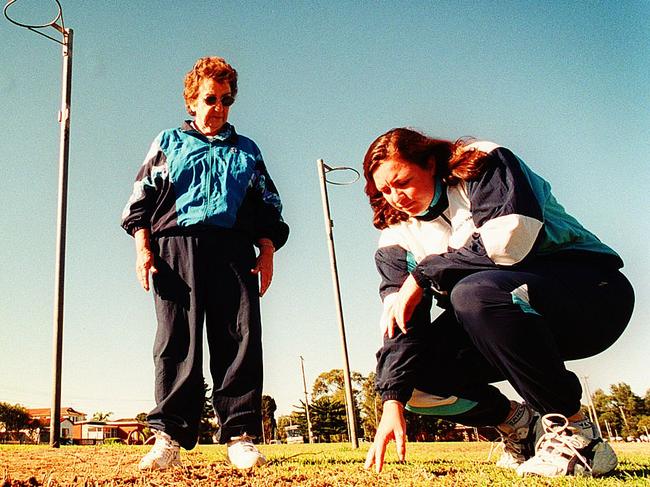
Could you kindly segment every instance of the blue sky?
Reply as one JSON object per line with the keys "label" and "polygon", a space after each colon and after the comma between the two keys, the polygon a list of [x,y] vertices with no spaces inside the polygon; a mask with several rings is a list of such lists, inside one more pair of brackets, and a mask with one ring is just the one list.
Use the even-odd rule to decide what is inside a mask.
{"label": "blue sky", "polygon": [[[239,131],[257,141],[282,196],[285,218],[292,230],[288,245],[277,254],[275,281],[263,300],[265,392],[275,398],[281,414],[289,412],[302,396],[299,356],[303,355],[308,384],[321,372],[342,366],[342,361],[315,160],[322,157],[328,164],[360,167],[365,150],[376,136],[395,126],[411,126],[445,138],[473,136],[507,145],[550,182],[560,202],[588,228],[620,253],[637,294],[637,307],[626,333],[613,347],[596,357],[568,364],[581,376],[588,376],[592,391],[624,380],[640,395],[650,387],[646,366],[650,342],[648,193],[650,141],[649,2],[450,2],[239,2],[227,1],[91,2],[63,0],[65,22],[75,33],[71,130],[63,378],[63,403],[87,413],[112,410],[116,417],[132,416],[153,406],[153,370],[151,351],[155,326],[152,299],[135,280],[133,243],[118,224],[136,172],[155,134],[186,119],[182,97],[182,78],[199,56],[222,55],[240,72],[240,91],[229,118]],[[59,132],[57,113],[60,105],[61,47],[2,18],[0,22],[0,105],[4,118],[0,150],[2,155],[0,265],[0,400],[32,407],[49,407],[51,391],[51,354]],[[378,330],[380,310],[373,256],[378,235],[360,184],[329,188],[351,367],[365,375],[374,369],[374,354],[381,342]],[[19,0],[14,9],[22,20],[44,21],[52,11],[48,1]]]}

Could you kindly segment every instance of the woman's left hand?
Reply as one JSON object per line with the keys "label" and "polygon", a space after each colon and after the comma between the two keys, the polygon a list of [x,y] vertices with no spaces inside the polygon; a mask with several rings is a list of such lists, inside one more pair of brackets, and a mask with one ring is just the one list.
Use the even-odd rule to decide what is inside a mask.
{"label": "woman's left hand", "polygon": [[264,241],[259,243],[260,252],[257,258],[255,267],[250,272],[259,276],[260,280],[260,296],[263,296],[271,283],[273,275],[273,264],[274,248],[271,242],[270,245],[265,238]]}
{"label": "woman's left hand", "polygon": [[423,294],[423,290],[416,282],[412,275],[409,276],[402,285],[393,306],[394,319],[401,331],[406,334],[407,333],[406,324],[410,319],[416,307],[421,301]]}
{"label": "woman's left hand", "polygon": [[399,462],[404,462],[406,449],[406,426],[402,404],[395,400],[389,400],[384,403],[382,415],[378,426],[377,427],[375,438],[367,454],[364,469],[369,469],[374,465],[377,473],[380,473],[383,467],[385,454],[388,443],[393,439],[395,440]]}

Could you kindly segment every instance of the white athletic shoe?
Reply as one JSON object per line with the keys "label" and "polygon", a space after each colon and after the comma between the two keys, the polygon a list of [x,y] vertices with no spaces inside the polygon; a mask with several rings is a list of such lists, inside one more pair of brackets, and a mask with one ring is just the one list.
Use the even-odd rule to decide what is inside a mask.
{"label": "white athletic shoe", "polygon": [[585,420],[575,423],[569,423],[565,416],[558,414],[547,414],[541,420],[545,433],[540,438],[536,446],[536,455],[525,462],[516,470],[520,476],[535,475],[546,477],[572,476],[601,476],[613,471],[618,462],[616,455],[611,446],[599,437],[591,421]]}
{"label": "white athletic shoe", "polygon": [[539,415],[529,406],[524,403],[518,405],[511,421],[512,425],[504,424],[497,428],[501,436],[503,452],[496,464],[498,467],[516,470],[522,464],[534,455],[535,443],[535,426],[539,419]]}
{"label": "white athletic shoe", "polygon": [[229,461],[238,469],[249,469],[256,466],[260,466],[266,463],[266,458],[256,447],[253,443],[253,438],[245,434],[237,437],[232,437],[230,442],[227,445],[227,453]]}
{"label": "white athletic shoe", "polygon": [[138,466],[139,470],[163,470],[176,465],[181,465],[180,456],[180,448],[179,443],[171,438],[167,433],[157,430],[153,430],[156,440],[151,450],[143,457]]}

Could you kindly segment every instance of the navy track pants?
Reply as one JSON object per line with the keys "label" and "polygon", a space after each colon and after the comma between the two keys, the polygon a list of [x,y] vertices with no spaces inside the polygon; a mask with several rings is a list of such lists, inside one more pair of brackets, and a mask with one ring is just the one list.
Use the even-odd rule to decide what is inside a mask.
{"label": "navy track pants", "polygon": [[154,239],[157,273],[153,276],[155,306],[158,323],[154,346],[155,384],[156,407],[148,414],[149,427],[165,431],[188,450],[196,444],[204,401],[203,354],[203,326],[205,322],[213,388],[212,401],[220,426],[220,442],[224,443],[245,432],[254,436],[259,435],[261,430],[261,400],[263,376],[260,309],[257,277],[249,272],[255,265],[255,252],[251,241],[235,232],[226,230],[222,232],[206,232],[190,236],[165,236]]}
{"label": "navy track pants", "polygon": [[582,391],[579,379],[565,367],[564,361],[589,357],[604,351],[621,335],[631,317],[634,301],[633,289],[627,279],[617,270],[564,261],[559,263],[551,262],[522,271],[500,269],[477,272],[459,281],[450,294],[450,307],[433,322],[426,333],[427,353],[415,388],[440,396],[454,395],[477,402],[474,408],[462,414],[443,418],[470,425],[497,425],[505,419],[509,409],[509,400],[489,383],[507,380],[522,398],[541,414],[560,413],[569,416],[579,411]]}

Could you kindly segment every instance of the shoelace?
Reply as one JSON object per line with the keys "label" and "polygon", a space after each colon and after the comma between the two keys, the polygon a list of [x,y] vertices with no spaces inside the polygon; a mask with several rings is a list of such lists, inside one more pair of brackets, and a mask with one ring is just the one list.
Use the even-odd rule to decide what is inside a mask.
{"label": "shoelace", "polygon": [[517,435],[515,430],[511,433],[506,435],[507,434],[500,433],[501,437],[491,442],[491,447],[486,461],[490,461],[495,450],[500,448],[505,453],[519,455],[523,455],[522,451],[524,447],[521,440]]}
{"label": "shoelace", "polygon": [[243,440],[240,444],[241,449],[247,452],[252,452],[256,451],[256,449],[253,443],[247,440]]}
{"label": "shoelace", "polygon": [[174,454],[174,445],[170,441],[165,438],[161,436],[157,435],[156,440],[151,450],[150,454],[157,454],[159,453],[165,456],[169,456]]}
{"label": "shoelace", "polygon": [[571,440],[570,434],[566,434],[569,423],[568,419],[564,416],[560,414],[548,414],[542,417],[542,425],[545,432],[538,441],[536,447],[536,456],[542,461],[549,463],[553,463],[552,459],[555,450],[559,450],[562,453],[573,453],[590,473],[592,469],[587,460],[575,446]]}

